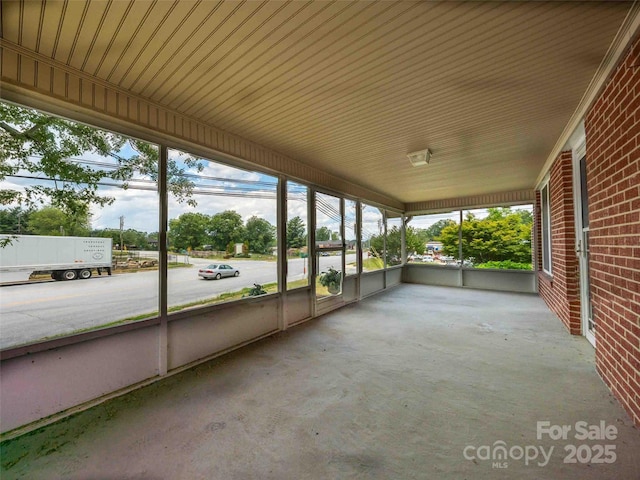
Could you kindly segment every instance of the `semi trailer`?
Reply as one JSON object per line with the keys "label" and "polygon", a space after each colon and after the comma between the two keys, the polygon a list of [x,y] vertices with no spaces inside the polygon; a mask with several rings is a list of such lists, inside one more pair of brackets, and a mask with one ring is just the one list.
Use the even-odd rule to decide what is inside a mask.
{"label": "semi trailer", "polygon": [[100,276],[103,272],[111,276],[112,260],[112,238],[84,237],[25,235],[0,235],[0,282],[6,282],[27,281],[32,274],[50,274],[54,280],[64,280],[89,279],[95,271]]}

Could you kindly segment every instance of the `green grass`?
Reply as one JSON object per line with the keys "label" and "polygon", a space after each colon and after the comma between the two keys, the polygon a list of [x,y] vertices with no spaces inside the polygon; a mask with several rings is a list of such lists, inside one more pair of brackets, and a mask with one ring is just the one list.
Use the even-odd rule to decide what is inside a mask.
{"label": "green grass", "polygon": [[303,279],[289,282],[287,282],[287,290],[290,290],[302,287],[307,287],[310,283],[308,278]]}
{"label": "green grass", "polygon": [[229,263],[239,261],[255,260],[266,261],[277,261],[277,256],[269,254],[263,254],[251,253],[249,257],[231,257],[225,259],[226,255],[218,254],[209,254],[211,255],[192,257],[195,258],[200,258],[208,260],[212,260]]}
{"label": "green grass", "polygon": [[[215,297],[195,301],[169,307],[167,312],[171,313],[195,307],[212,305],[241,299],[247,297],[252,287],[247,287],[238,291],[223,293]],[[44,341],[67,336],[75,335],[91,331],[102,329],[153,318],[159,316],[159,311],[153,311],[128,317],[100,325],[76,330],[72,332],[57,334],[39,339],[39,341]],[[277,293],[277,282],[262,285],[263,289],[270,293]],[[299,280],[288,285],[299,284],[296,286],[302,286],[305,280]]]}
{"label": "green grass", "polygon": [[[169,307],[167,312],[171,313],[195,307],[211,305],[242,299],[247,297],[252,287],[246,287],[238,291],[232,292],[226,292],[212,298],[199,300],[179,305]],[[127,318],[118,322],[118,323],[142,320],[148,318],[159,315],[157,311],[149,313]],[[297,288],[308,285],[308,280],[304,279],[287,283],[287,289]],[[267,283],[262,285],[263,289],[267,291],[267,294],[278,292],[277,282]]]}
{"label": "green grass", "polygon": [[363,270],[365,271],[369,271],[378,270],[384,268],[384,263],[382,259],[380,258],[368,258],[364,260],[363,261]]}
{"label": "green grass", "polygon": [[316,297],[325,297],[334,295],[329,292],[327,287],[323,286],[318,282],[316,285]]}
{"label": "green grass", "polygon": [[503,261],[491,261],[475,265],[474,266],[475,268],[484,269],[500,269],[523,270],[532,270],[532,263],[520,263],[509,260],[505,260]]}
{"label": "green grass", "polygon": [[[199,300],[169,307],[167,312],[172,313],[196,307],[201,307],[239,300],[243,298],[247,298],[252,287],[246,287],[238,291],[232,292],[226,292],[211,298]],[[45,337],[38,341],[44,341],[62,337],[74,335],[134,322],[150,319],[159,316],[159,311],[153,311],[128,317],[100,325],[96,326],[79,329],[74,331]],[[287,283],[287,289],[291,289],[308,286],[308,279],[302,279]],[[263,289],[267,291],[267,295],[278,291],[277,282],[274,282],[262,285]],[[325,287],[318,285],[318,295],[323,296],[330,295]]]}

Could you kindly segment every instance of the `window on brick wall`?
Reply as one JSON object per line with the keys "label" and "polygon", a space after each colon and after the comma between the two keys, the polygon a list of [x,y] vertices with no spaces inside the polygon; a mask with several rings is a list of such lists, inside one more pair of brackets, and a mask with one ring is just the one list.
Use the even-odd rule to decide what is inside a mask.
{"label": "window on brick wall", "polygon": [[542,265],[545,272],[551,275],[552,271],[551,266],[551,237],[550,206],[549,183],[545,184],[541,190],[541,211],[542,245]]}

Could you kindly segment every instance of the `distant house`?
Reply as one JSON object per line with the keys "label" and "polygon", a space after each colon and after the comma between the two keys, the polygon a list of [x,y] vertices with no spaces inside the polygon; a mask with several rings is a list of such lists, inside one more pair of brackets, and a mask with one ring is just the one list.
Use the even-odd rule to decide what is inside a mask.
{"label": "distant house", "polygon": [[342,242],[339,240],[320,240],[316,242],[316,244],[318,248],[337,248],[342,247]]}

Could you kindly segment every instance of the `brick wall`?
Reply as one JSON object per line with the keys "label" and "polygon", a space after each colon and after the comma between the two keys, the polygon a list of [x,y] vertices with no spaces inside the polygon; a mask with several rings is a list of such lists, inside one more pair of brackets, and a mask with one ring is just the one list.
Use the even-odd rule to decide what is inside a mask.
{"label": "brick wall", "polygon": [[637,40],[611,77],[600,96],[588,112],[585,121],[587,151],[586,156],[587,187],[589,200],[590,242],[590,266],[593,313],[596,326],[596,364],[601,376],[634,419],[635,423],[640,426],[640,41]]}
{"label": "brick wall", "polygon": [[[578,271],[578,259],[575,252],[575,235],[572,162],[572,152],[562,152],[554,162],[551,168],[549,180],[549,194],[551,226],[551,265],[552,273],[551,277],[542,270],[542,247],[540,241],[536,242],[537,258],[541,260],[536,262],[538,272],[539,292],[551,310],[556,313],[571,334],[581,334]],[[538,191],[536,209],[536,238],[541,239],[541,199]]]}

